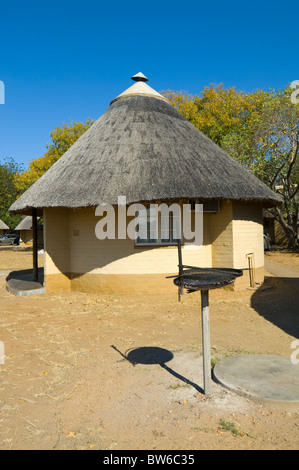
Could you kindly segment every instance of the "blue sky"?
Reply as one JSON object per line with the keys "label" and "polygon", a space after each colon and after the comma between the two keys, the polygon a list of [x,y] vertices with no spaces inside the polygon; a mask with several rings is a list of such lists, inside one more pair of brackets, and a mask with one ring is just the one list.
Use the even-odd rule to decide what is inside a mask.
{"label": "blue sky", "polygon": [[281,88],[299,78],[298,53],[299,28],[297,3],[272,0],[228,1],[147,1],[142,0],[129,2],[116,0],[112,2],[67,0],[56,1],[16,0],[0,3],[0,79],[5,85],[5,104],[0,105],[0,160],[11,156],[18,162],[27,165],[30,160],[43,155],[46,143],[50,141],[50,130],[68,121],[84,121],[90,117],[96,120],[107,108],[111,100],[133,83],[129,78],[141,70],[150,80],[148,84],[158,91],[169,89],[182,90],[191,94],[200,94],[204,86],[214,83],[223,83],[225,87],[234,86],[239,90],[250,91],[257,89]]}

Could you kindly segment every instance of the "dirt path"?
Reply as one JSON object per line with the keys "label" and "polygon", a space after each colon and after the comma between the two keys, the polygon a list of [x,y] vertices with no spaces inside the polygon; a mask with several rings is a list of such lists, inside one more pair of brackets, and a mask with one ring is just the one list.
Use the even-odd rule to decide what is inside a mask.
{"label": "dirt path", "polygon": [[299,292],[299,267],[297,268],[292,267],[284,263],[284,264],[274,261],[272,257],[267,257],[266,255],[265,260],[265,268],[268,272],[290,284]]}
{"label": "dirt path", "polygon": [[[299,449],[299,414],[269,409],[234,394],[214,383],[211,397],[207,399],[202,393],[200,295],[195,294],[183,296],[181,304],[177,302],[176,289],[173,296],[103,296],[77,293],[51,294],[21,298],[10,295],[5,289],[5,276],[0,278],[1,319],[0,326],[0,340],[4,342],[6,355],[5,364],[0,366],[0,449],[158,449]],[[298,293],[289,285],[269,275],[266,282],[273,287],[264,291],[235,293],[225,290],[210,292],[212,354],[215,361],[229,355],[252,353],[280,354],[289,358],[291,341],[299,337],[298,318]],[[144,364],[144,347],[155,348],[156,356],[162,350],[164,364]],[[128,357],[138,358],[137,363],[129,362]]]}
{"label": "dirt path", "polygon": [[288,251],[287,249],[283,249],[285,250],[270,251],[265,253],[265,259],[268,260],[273,261],[282,265],[288,266],[291,268],[299,269],[299,253],[297,252]]}

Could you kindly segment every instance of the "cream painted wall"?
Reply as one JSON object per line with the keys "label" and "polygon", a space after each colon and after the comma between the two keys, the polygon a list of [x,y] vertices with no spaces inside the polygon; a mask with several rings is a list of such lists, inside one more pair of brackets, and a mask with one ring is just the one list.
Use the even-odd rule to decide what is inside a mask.
{"label": "cream painted wall", "polygon": [[223,267],[232,268],[234,267],[233,244],[233,223],[232,219],[233,215],[233,206],[232,202],[222,201],[220,203],[220,212],[215,214],[210,214],[210,229],[212,245],[212,267]]}
{"label": "cream painted wall", "polygon": [[229,267],[238,269],[248,267],[248,260],[246,255],[250,253],[254,253],[255,263],[256,267],[262,267],[264,263],[263,234],[263,229],[262,206],[259,204],[222,201],[220,213],[210,215],[211,239],[213,240],[212,247],[212,261],[214,267]]}
{"label": "cream painted wall", "polygon": [[[78,274],[122,275],[163,274],[174,273],[178,272],[178,255],[176,247],[136,247],[133,240],[98,240],[95,234],[95,228],[99,218],[95,216],[95,209],[91,208],[83,209],[48,209],[44,210],[45,250],[45,259],[46,275],[52,275],[63,273],[67,275]],[[248,266],[247,253],[254,252],[256,267],[262,267],[264,262],[263,249],[263,230],[261,205],[255,204],[235,203],[222,201],[219,214],[204,214],[204,243],[202,247],[198,248],[183,246],[183,261],[185,265],[244,268]]]}
{"label": "cream painted wall", "polygon": [[69,209],[45,209],[43,214],[44,220],[44,239],[45,261],[45,268],[46,274],[50,274],[69,273]]}
{"label": "cream painted wall", "polygon": [[259,204],[241,203],[235,202],[233,205],[233,233],[234,255],[234,268],[248,268],[248,259],[246,255],[253,253],[254,255],[255,268],[259,268],[264,266],[264,256],[263,233],[263,223],[262,206]]}
{"label": "cream painted wall", "polygon": [[[167,273],[177,272],[178,256],[177,247],[147,247],[135,246],[134,241],[128,238],[124,240],[98,240],[95,235],[95,227],[99,218],[95,216],[95,209],[81,209],[71,211],[69,216],[70,250],[70,272],[77,273],[91,272],[95,274],[144,274]],[[205,224],[204,239],[205,245],[196,249],[192,247],[183,247],[183,258],[184,264],[197,265],[211,265],[211,250],[208,217]]]}

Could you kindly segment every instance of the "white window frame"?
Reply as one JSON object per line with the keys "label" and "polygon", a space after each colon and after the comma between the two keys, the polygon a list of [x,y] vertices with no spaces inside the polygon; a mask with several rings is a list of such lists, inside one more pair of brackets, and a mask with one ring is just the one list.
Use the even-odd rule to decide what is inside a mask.
{"label": "white window frame", "polygon": [[[169,234],[173,234],[168,240],[162,236],[163,229],[162,228],[164,224],[162,221],[162,215],[160,209],[155,215],[158,226],[152,227],[152,232],[156,232],[157,238],[150,238],[151,233],[150,228],[150,211],[156,206],[155,210],[157,211],[157,207],[160,204],[144,204],[147,212],[146,216],[146,220],[147,228],[146,226],[147,239],[143,238],[136,238],[135,243],[135,247],[139,247],[146,246],[148,247],[153,246],[177,246],[177,239],[173,238],[174,220],[174,215],[172,211],[168,212],[169,220],[168,218],[169,228]],[[171,207],[171,203],[166,203],[167,207]],[[180,214],[180,219],[179,223],[182,224],[181,213]],[[167,220],[165,227],[165,231],[167,227]],[[137,211],[136,215],[140,216]]]}

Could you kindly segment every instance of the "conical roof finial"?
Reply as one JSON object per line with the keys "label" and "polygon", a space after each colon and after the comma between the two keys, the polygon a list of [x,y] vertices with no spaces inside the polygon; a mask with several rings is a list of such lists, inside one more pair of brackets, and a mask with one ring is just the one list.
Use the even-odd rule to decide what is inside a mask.
{"label": "conical roof finial", "polygon": [[113,100],[109,103],[111,104],[120,99],[129,97],[134,96],[144,96],[159,99],[164,101],[169,102],[167,98],[163,96],[152,88],[145,82],[148,81],[147,77],[142,73],[140,72],[130,78],[137,83],[135,83],[126,90],[119,95]]}
{"label": "conical roof finial", "polygon": [[132,80],[137,82],[140,81],[144,82],[148,81],[148,78],[142,73],[140,72],[135,75],[131,77]]}

